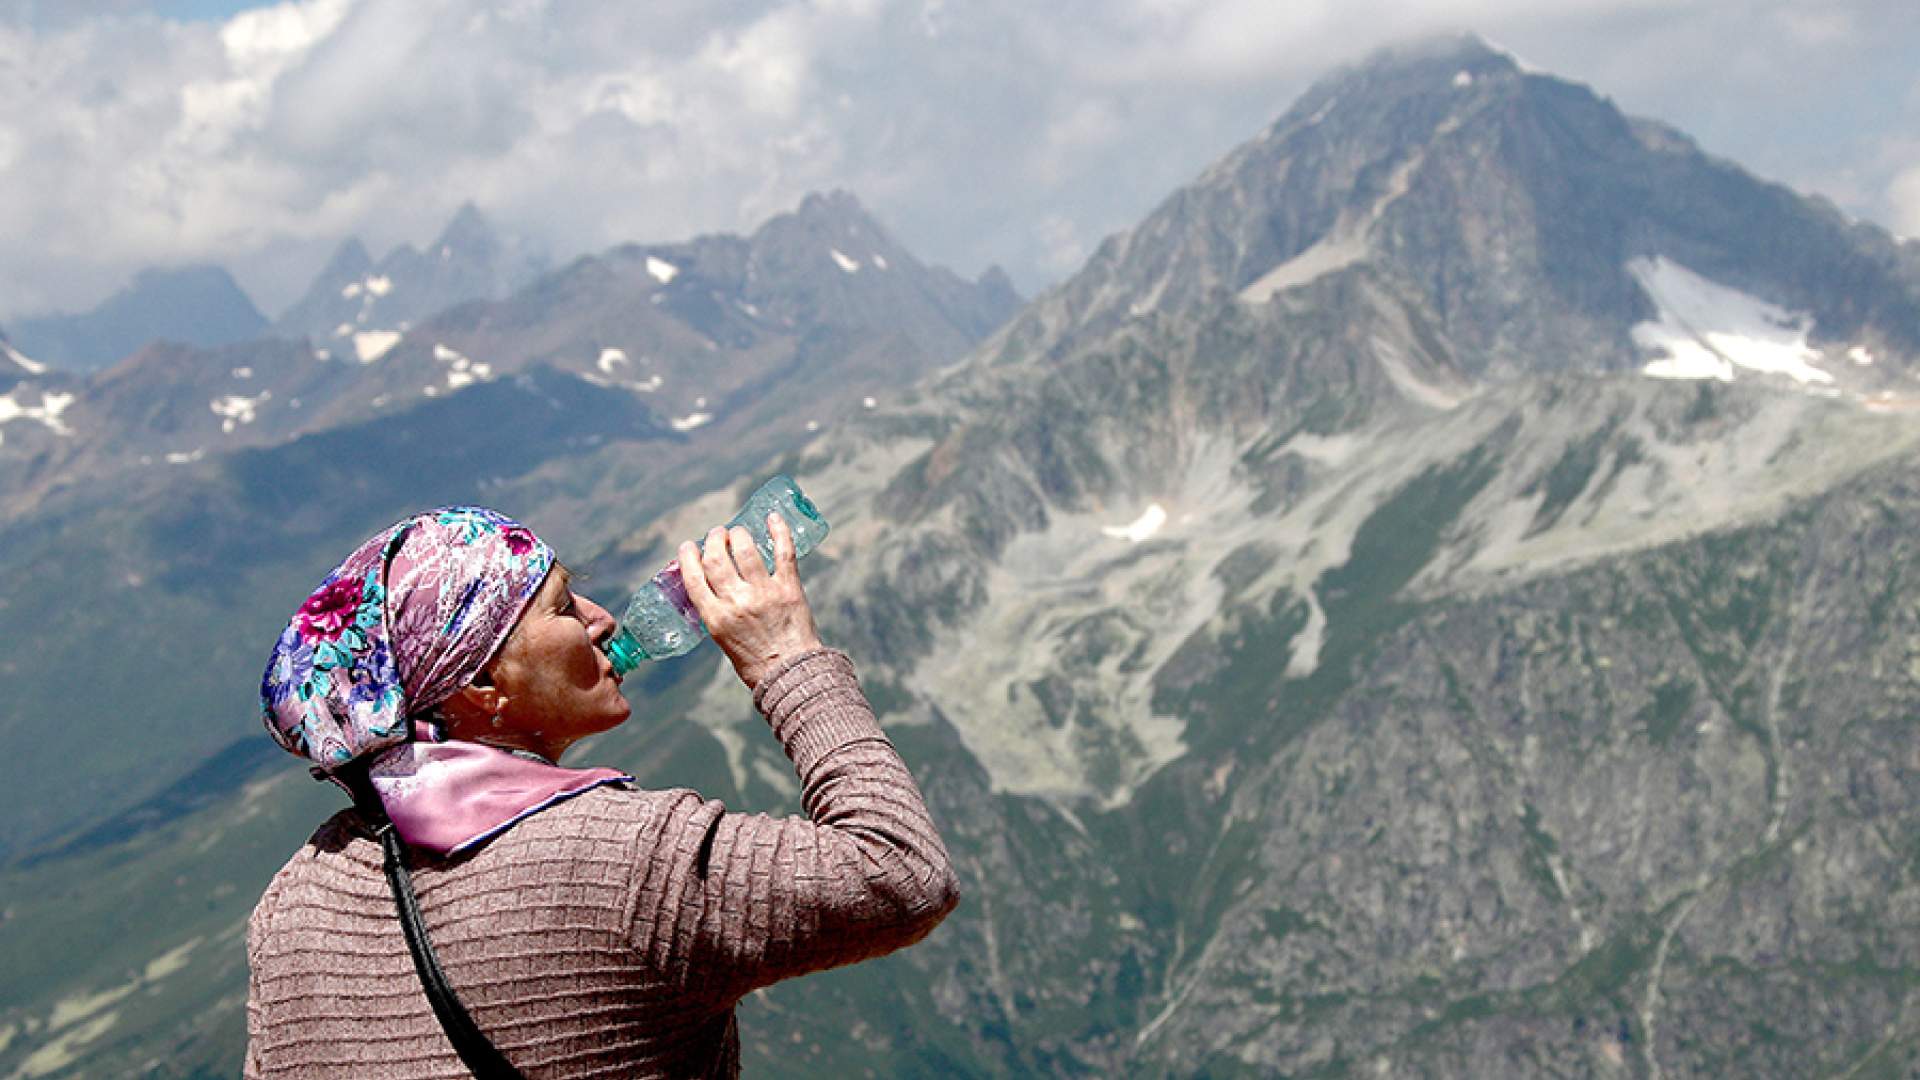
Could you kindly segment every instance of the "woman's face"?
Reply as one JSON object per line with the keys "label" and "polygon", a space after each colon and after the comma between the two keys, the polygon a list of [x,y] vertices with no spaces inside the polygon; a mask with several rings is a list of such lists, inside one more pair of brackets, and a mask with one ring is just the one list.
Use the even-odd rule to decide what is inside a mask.
{"label": "woman's face", "polygon": [[554,761],[575,740],[616,726],[628,718],[631,708],[620,692],[619,681],[600,646],[616,631],[616,621],[604,608],[570,590],[570,572],[556,564],[487,670],[492,687],[504,698],[495,729],[498,741],[518,743],[523,736],[529,748]]}

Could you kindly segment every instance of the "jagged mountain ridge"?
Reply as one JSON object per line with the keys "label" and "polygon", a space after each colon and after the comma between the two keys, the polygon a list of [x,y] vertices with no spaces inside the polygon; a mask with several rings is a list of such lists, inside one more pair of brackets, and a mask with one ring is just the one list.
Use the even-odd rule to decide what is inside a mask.
{"label": "jagged mountain ridge", "polygon": [[462,303],[500,299],[530,284],[547,269],[547,260],[522,239],[501,235],[472,203],[464,204],[425,251],[403,243],[376,263],[356,237],[345,240],[314,280],[307,292],[273,323],[274,334],[291,339],[308,338],[350,350],[355,333],[403,332],[417,322]]}
{"label": "jagged mountain ridge", "polygon": [[[1895,362],[1874,372],[1896,378],[1920,348],[1920,310],[1897,244],[1880,228],[1847,223],[1837,211],[1701,153],[1687,138],[1655,122],[1629,119],[1586,88],[1524,70],[1510,58],[1469,36],[1385,52],[1317,83],[1263,135],[1236,150],[1158,208],[1142,225],[1104,243],[1081,274],[1005,330],[1009,357],[1062,347],[1055,337],[1070,327],[1075,343],[1109,332],[1139,311],[1206,310],[1224,293],[1284,302],[1292,289],[1350,266],[1367,266],[1417,302],[1423,319],[1457,346],[1465,363],[1494,378],[1538,372],[1618,369],[1634,355],[1631,328],[1653,314],[1653,304],[1628,267],[1636,257],[1665,256],[1708,278],[1810,316],[1812,344],[1834,354],[1854,345],[1890,352]],[[1873,390],[1898,383],[1878,377]]]}
{"label": "jagged mountain ridge", "polygon": [[[57,487],[115,470],[160,468],[243,447],[265,445],[410,408],[418,402],[541,364],[641,396],[663,424],[684,432],[711,425],[803,433],[808,422],[820,426],[961,353],[1009,314],[1016,299],[1001,283],[969,284],[904,252],[849,194],[809,199],[793,214],[777,216],[750,237],[711,236],[686,245],[629,246],[578,261],[502,301],[465,303],[424,320],[410,331],[358,331],[325,344],[271,339],[211,350],[156,344],[82,386],[66,386],[58,427],[0,450],[24,467],[0,477],[0,504],[19,514]],[[811,405],[811,412],[764,407],[774,386]],[[863,273],[837,264],[835,243],[874,261]]]}
{"label": "jagged mountain ridge", "polygon": [[[1656,319],[1661,257],[1706,277],[1705,244],[1625,248],[1592,291],[1640,290],[1620,311],[1538,281],[1507,306],[1553,325],[1487,338],[1469,303],[1452,310],[1413,256],[1326,259],[1258,301],[1239,294],[1319,245],[1346,210],[1371,254],[1402,204],[1382,199],[1405,145],[1358,146],[1372,174],[1264,261],[1206,239],[1245,231],[1230,198],[1215,219],[1184,192],[961,365],[785,459],[835,521],[834,537],[806,570],[825,631],[860,657],[864,680],[947,832],[969,900],[936,936],[898,959],[756,994],[740,1018],[750,1067],[815,1074],[1626,1075],[1910,1072],[1920,1038],[1904,1021],[1920,971],[1910,914],[1920,892],[1909,850],[1920,762],[1908,753],[1916,598],[1904,574],[1920,509],[1910,477],[1915,427],[1877,381],[1907,369],[1892,315],[1874,315],[1798,362],[1849,377],[1831,385],[1736,363],[1733,383],[1647,378]],[[126,846],[67,856],[26,879],[89,914],[129,906],[79,888],[96,862],[134,854],[147,880],[221,836],[258,865],[223,867],[224,919],[179,896],[142,957],[185,955],[179,972],[74,971],[19,944],[59,938],[60,912],[25,912],[7,960],[40,995],[7,1005],[0,1023],[49,1022],[60,996],[167,987],[184,1016],[128,1011],[90,1064],[147,1061],[142,1039],[189,1047],[181,1063],[234,1052],[237,925],[251,877],[277,861],[272,831],[301,824],[275,797],[318,799],[291,774]],[[615,734],[593,751],[657,784],[692,784],[739,807],[791,810],[780,762],[709,652],[649,675],[641,715],[693,719]],[[1379,59],[1317,88],[1384,116],[1422,95],[1453,100],[1455,63],[1485,52],[1470,42]],[[672,507],[620,505],[611,482],[569,548],[606,553],[692,534],[733,509],[736,487]],[[1727,287],[1781,309],[1812,312],[1764,265]],[[1506,236],[1545,236],[1529,202],[1481,222]],[[1168,267],[1210,265],[1199,251],[1239,270],[1192,291]],[[1578,353],[1533,360],[1519,334],[1581,342]],[[808,1038],[823,1016],[848,1018],[844,1039]],[[31,1030],[18,1056],[83,1027]],[[1538,75],[1522,91],[1591,103]],[[1709,325],[1696,347],[1746,350]]]}

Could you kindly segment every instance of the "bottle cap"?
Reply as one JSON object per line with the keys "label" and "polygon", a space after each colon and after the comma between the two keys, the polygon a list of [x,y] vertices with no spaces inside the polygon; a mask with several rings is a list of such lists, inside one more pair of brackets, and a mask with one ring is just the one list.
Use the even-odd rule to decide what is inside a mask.
{"label": "bottle cap", "polygon": [[644,650],[630,632],[622,627],[605,644],[603,648],[611,663],[616,675],[623,677],[636,668],[646,655]]}

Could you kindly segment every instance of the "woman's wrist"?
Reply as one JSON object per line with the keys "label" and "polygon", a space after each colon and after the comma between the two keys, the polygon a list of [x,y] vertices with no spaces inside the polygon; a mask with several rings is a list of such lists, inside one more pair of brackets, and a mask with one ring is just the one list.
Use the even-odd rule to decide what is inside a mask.
{"label": "woman's wrist", "polygon": [[737,674],[747,686],[750,692],[756,691],[770,677],[800,658],[826,648],[817,635],[811,635],[807,638],[794,641],[744,663],[736,662],[734,666]]}

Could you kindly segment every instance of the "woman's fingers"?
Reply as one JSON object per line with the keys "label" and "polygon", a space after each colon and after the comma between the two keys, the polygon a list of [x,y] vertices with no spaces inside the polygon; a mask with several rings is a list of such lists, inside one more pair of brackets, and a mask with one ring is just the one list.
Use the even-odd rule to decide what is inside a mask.
{"label": "woman's fingers", "polygon": [[708,580],[716,595],[724,595],[732,586],[741,581],[741,575],[729,548],[729,537],[727,531],[721,527],[715,526],[707,535],[701,555],[702,563]]}
{"label": "woman's fingers", "polygon": [[683,584],[696,609],[704,611],[715,599],[714,593],[705,573],[700,548],[693,541],[683,541],[678,548],[678,563]]}
{"label": "woman's fingers", "polygon": [[689,541],[679,547],[682,578],[695,609],[744,682],[751,687],[782,660],[820,647],[819,636],[797,574],[797,551],[789,524],[774,514],[767,523],[775,563],[771,574],[748,529],[711,529],[702,546]]}
{"label": "woman's fingers", "polygon": [[782,580],[797,579],[797,555],[791,531],[784,517],[777,513],[769,513],[767,521],[767,527],[772,543],[775,563],[774,577]]}
{"label": "woman's fingers", "polygon": [[755,583],[768,579],[768,572],[764,560],[760,555],[750,531],[743,527],[737,526],[729,530],[728,537],[731,552],[742,579],[750,583]]}

